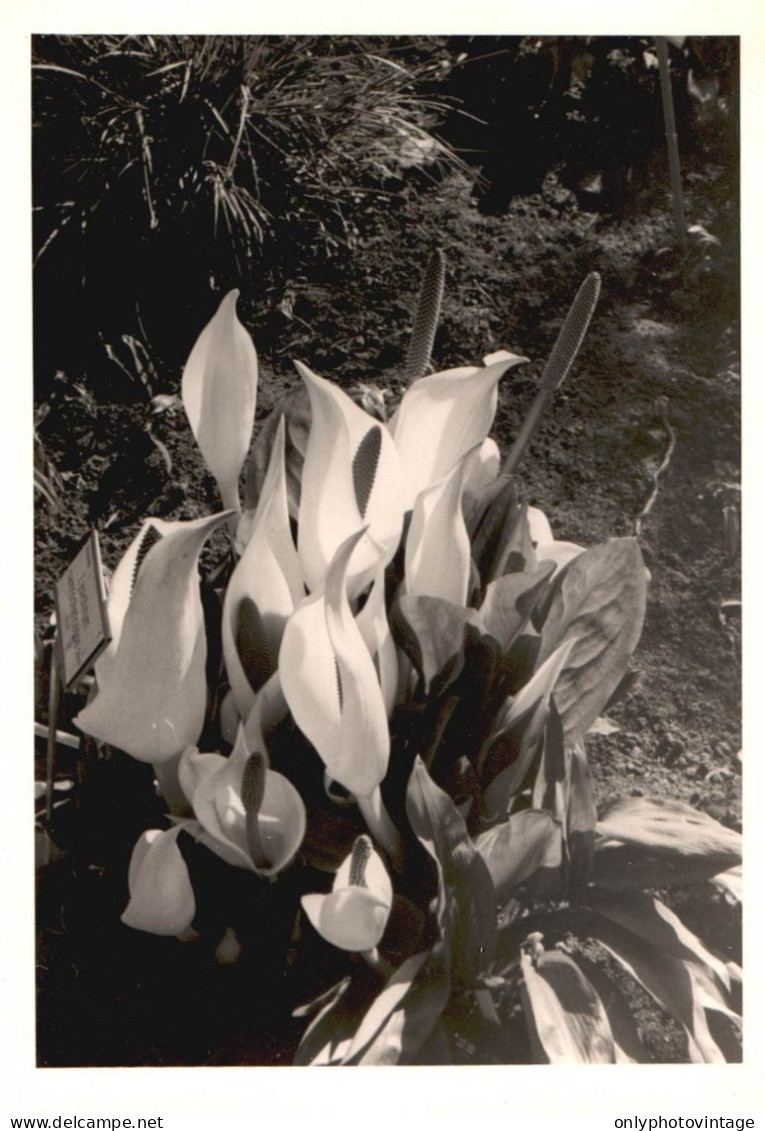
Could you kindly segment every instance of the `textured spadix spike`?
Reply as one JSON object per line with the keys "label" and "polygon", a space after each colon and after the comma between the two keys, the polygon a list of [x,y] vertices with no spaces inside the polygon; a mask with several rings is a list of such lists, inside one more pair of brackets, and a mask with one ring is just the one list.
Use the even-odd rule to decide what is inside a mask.
{"label": "textured spadix spike", "polygon": [[442,249],[436,249],[430,256],[423,275],[413,330],[408,349],[404,369],[404,379],[409,382],[426,374],[429,365],[443,297],[445,277],[445,257]]}
{"label": "textured spadix spike", "polygon": [[517,469],[549,399],[566,378],[582,344],[600,294],[601,282],[599,273],[591,273],[583,282],[566,316],[544,370],[537,395],[506,458],[502,473],[507,476],[514,474]]}

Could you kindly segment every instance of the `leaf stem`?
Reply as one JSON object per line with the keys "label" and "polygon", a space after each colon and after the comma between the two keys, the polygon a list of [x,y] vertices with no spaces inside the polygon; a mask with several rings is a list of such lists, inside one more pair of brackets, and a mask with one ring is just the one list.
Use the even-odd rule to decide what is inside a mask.
{"label": "leaf stem", "polygon": [[403,862],[403,845],[399,831],[393,823],[385,807],[379,785],[370,795],[356,798],[359,808],[370,831],[375,839],[384,849],[397,869],[401,869]]}

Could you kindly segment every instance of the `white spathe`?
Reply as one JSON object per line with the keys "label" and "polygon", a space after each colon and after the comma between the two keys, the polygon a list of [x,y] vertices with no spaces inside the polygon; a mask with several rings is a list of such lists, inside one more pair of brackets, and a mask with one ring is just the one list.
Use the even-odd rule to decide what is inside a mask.
{"label": "white spathe", "polygon": [[336,874],[331,893],[326,895],[310,894],[302,897],[301,902],[308,919],[320,935],[333,945],[341,949],[361,953],[374,950],[381,940],[389,917],[393,899],[392,885],[382,860],[366,835],[359,838]]}

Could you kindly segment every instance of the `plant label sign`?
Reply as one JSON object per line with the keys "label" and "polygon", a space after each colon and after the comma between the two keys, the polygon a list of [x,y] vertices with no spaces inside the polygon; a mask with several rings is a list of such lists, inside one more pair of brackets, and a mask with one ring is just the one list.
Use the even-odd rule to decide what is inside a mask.
{"label": "plant label sign", "polygon": [[68,691],[89,668],[112,639],[107,613],[104,580],[97,532],[93,530],[88,540],[58,581],[56,587],[56,609],[59,635],[63,685]]}

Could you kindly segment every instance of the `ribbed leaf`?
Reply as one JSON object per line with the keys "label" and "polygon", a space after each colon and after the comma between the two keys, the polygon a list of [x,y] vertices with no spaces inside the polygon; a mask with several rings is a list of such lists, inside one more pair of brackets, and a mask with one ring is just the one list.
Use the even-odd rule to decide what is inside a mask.
{"label": "ribbed leaf", "polygon": [[646,574],[639,547],[633,538],[616,539],[581,554],[562,571],[541,631],[540,663],[550,656],[563,641],[574,640],[574,647],[556,687],[556,702],[563,724],[566,746],[578,742],[603,710],[611,695],[622,679],[641,632],[646,602]]}
{"label": "ribbed leaf", "polygon": [[458,676],[463,664],[466,635],[471,627],[480,632],[480,620],[476,612],[435,597],[404,595],[394,604],[390,619],[390,627],[396,641],[410,659],[422,681],[423,694],[432,697],[442,693]]}
{"label": "ribbed leaf", "polygon": [[547,403],[568,374],[581,346],[595,308],[600,291],[600,276],[593,272],[584,280],[568,312],[557,338],[541,379],[540,388],[505,462],[502,474],[511,475],[515,473],[531,438],[537,427]]}
{"label": "ribbed leaf", "polygon": [[522,982],[522,1000],[532,1042],[542,1063],[567,1064],[616,1063],[616,1051],[608,1019],[602,1001],[573,959],[558,951],[544,951],[534,960],[527,952],[521,955]]}
{"label": "ribbed leaf", "polygon": [[625,798],[611,803],[604,807],[597,825],[598,836],[591,879],[599,887],[611,890],[640,890],[653,887],[667,887],[707,880],[740,863],[742,847],[740,834],[726,828],[707,815],[681,802],[663,799]]}
{"label": "ribbed leaf", "polygon": [[404,380],[408,382],[425,375],[429,366],[434,339],[438,324],[443,296],[445,279],[445,256],[441,249],[437,248],[432,253],[427,263],[423,276],[413,330],[408,349],[403,374]]}
{"label": "ribbed leaf", "polygon": [[604,1007],[614,1041],[617,1063],[643,1063],[648,1061],[648,1056],[641,1042],[635,1017],[628,1001],[599,965],[578,953],[576,962],[599,997]]}

